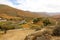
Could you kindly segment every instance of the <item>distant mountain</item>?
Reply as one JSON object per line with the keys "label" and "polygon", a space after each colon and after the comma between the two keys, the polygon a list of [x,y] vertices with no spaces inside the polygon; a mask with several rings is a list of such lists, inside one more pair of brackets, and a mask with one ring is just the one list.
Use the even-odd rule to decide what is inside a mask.
{"label": "distant mountain", "polygon": [[42,17],[49,16],[43,12],[31,12],[27,11],[19,10],[15,8],[13,8],[7,5],[0,4],[0,17],[6,18],[10,18],[19,17],[34,17],[32,18],[37,17]]}
{"label": "distant mountain", "polygon": [[49,15],[53,18],[58,20],[59,19],[60,21],[60,12],[56,12],[58,13],[49,13]]}

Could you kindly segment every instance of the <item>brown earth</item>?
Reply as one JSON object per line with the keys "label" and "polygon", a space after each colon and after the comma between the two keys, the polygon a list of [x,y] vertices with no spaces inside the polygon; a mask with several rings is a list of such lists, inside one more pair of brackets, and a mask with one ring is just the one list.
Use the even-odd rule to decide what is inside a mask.
{"label": "brown earth", "polygon": [[18,29],[14,30],[9,30],[6,34],[2,34],[4,35],[0,37],[0,40],[24,40],[25,37],[29,34],[33,33],[35,31],[33,30],[23,30]]}

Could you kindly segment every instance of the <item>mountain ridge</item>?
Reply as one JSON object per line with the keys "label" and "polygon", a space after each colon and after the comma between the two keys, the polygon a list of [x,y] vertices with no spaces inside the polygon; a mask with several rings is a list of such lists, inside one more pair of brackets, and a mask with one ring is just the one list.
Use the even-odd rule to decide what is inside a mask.
{"label": "mountain ridge", "polygon": [[[14,18],[14,17],[21,17],[22,18],[22,17],[25,18],[25,17],[38,18],[38,17],[48,17],[48,16],[56,16],[57,15],[56,13],[55,14],[54,13],[47,13],[47,12],[30,12],[30,11],[19,10],[19,9],[14,8],[7,5],[4,5],[4,4],[0,4],[0,17],[3,17],[3,18],[9,18],[10,17],[10,18]],[[58,15],[60,15],[59,12]],[[56,15],[55,15],[56,14]]]}
{"label": "mountain ridge", "polygon": [[[33,17],[40,17],[42,16],[40,15],[45,16],[41,14],[43,13],[39,14],[32,12],[21,10],[13,8],[7,5],[1,5],[0,3],[0,15],[3,15],[4,14],[8,16],[20,16]],[[34,13],[34,14],[33,15],[33,13]]]}

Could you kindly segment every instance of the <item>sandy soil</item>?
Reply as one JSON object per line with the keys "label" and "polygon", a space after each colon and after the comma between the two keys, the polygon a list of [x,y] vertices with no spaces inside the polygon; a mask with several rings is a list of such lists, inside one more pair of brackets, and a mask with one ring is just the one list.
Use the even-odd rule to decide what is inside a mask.
{"label": "sandy soil", "polygon": [[3,34],[0,38],[0,40],[24,40],[25,37],[29,34],[33,33],[35,31],[33,30],[23,30],[17,29],[15,30],[10,30],[5,34]]}

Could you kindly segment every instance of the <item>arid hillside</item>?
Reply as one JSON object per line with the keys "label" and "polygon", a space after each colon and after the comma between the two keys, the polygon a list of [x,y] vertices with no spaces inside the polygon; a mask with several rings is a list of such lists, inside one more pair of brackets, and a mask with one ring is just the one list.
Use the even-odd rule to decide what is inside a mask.
{"label": "arid hillside", "polygon": [[31,12],[27,11],[19,10],[15,8],[13,8],[7,5],[0,4],[0,17],[7,18],[8,20],[8,18],[21,17],[21,18],[26,17],[40,17],[48,15],[43,13],[45,12],[37,13],[39,12]]}
{"label": "arid hillside", "polygon": [[[42,35],[45,35],[44,33],[47,33],[46,36],[43,37],[48,39],[48,36],[50,36],[50,35],[53,36],[52,34],[55,34],[55,33],[60,35],[60,14],[57,15],[55,15],[51,13],[51,14],[49,15],[49,13],[46,13],[46,12],[30,12],[30,11],[24,11],[24,10],[16,9],[16,8],[14,8],[7,5],[0,4],[0,40],[24,40],[26,38],[26,40],[32,40],[35,39],[38,40],[38,39],[36,39],[36,37],[42,34]],[[56,28],[59,27],[57,31],[56,30],[54,30],[54,28]],[[41,30],[44,30],[43,32],[40,32]],[[37,34],[34,35],[33,33],[35,33],[36,32]],[[45,32],[45,30],[44,29],[46,28],[46,30],[47,32]],[[31,33],[33,34],[33,36],[31,36]],[[54,40],[55,37],[52,38]],[[51,31],[52,28],[53,28],[53,30]],[[3,32],[2,34],[1,32]],[[50,32],[52,33],[50,34]],[[41,36],[42,38],[43,36]],[[45,39],[42,39],[45,40]],[[49,34],[47,35],[47,34]],[[29,38],[31,38],[29,39]],[[57,20],[56,19],[57,19]],[[58,19],[59,19],[59,20]],[[22,29],[22,30],[21,30]],[[50,29],[50,30],[49,30]],[[40,30],[40,31],[39,30]],[[39,32],[38,31],[39,31]],[[38,33],[37,32],[38,32]],[[29,35],[30,35],[30,36]],[[36,36],[35,36],[36,35]],[[59,37],[60,38],[60,37]],[[39,38],[40,39],[40,38]],[[50,39],[50,38],[49,39]]]}

